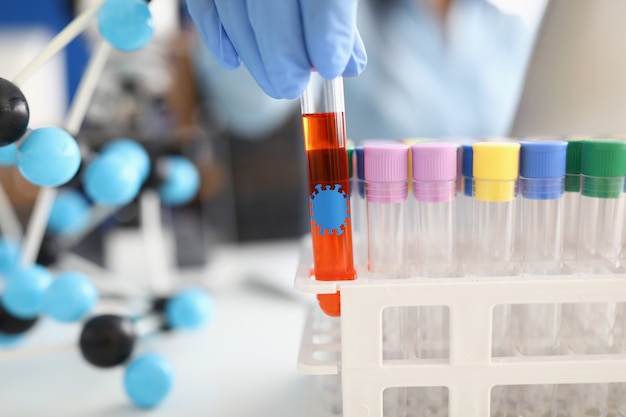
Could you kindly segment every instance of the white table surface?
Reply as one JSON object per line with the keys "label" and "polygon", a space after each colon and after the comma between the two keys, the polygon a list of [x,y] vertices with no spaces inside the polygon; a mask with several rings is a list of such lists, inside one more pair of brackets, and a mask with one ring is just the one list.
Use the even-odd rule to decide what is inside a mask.
{"label": "white table surface", "polygon": [[[306,307],[301,298],[290,298],[284,292],[291,287],[297,261],[297,242],[224,248],[218,252],[209,268],[211,274],[222,273],[221,280],[228,281],[228,273],[232,276],[231,284],[216,284],[212,290],[216,303],[216,318],[209,327],[199,332],[178,333],[141,341],[135,351],[156,351],[170,359],[175,368],[175,383],[172,392],[158,408],[148,412],[134,408],[126,398],[123,388],[123,368],[97,369],[82,359],[75,343],[81,330],[79,325],[65,325],[44,321],[34,330],[23,348],[0,352],[0,417],[43,416],[49,417],[122,416],[296,417],[301,415],[309,377],[298,374],[296,364]],[[29,355],[25,354],[34,346],[39,350],[46,345],[67,347]]]}

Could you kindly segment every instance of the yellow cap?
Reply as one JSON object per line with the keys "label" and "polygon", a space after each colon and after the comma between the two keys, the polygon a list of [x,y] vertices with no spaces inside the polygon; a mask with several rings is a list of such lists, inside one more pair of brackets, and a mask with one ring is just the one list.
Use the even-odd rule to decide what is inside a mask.
{"label": "yellow cap", "polygon": [[515,181],[518,177],[520,144],[508,142],[480,142],[472,145],[473,155],[474,198],[482,201],[501,202],[510,201],[515,198]]}
{"label": "yellow cap", "polygon": [[473,178],[483,180],[515,180],[518,176],[520,143],[486,142],[481,142],[472,144],[473,152]]}

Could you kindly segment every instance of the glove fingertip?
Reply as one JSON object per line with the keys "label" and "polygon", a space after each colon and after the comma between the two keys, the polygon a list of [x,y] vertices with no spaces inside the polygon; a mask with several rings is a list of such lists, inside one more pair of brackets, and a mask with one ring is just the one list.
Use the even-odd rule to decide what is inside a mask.
{"label": "glove fingertip", "polygon": [[306,76],[292,77],[288,80],[279,84],[273,85],[279,97],[276,98],[279,98],[291,100],[299,98],[307,87],[309,80],[309,74],[308,72]]}
{"label": "glove fingertip", "polygon": [[366,51],[360,38],[357,38],[355,42],[354,49],[347,66],[343,73],[343,77],[355,77],[361,74],[365,68],[368,60]]}

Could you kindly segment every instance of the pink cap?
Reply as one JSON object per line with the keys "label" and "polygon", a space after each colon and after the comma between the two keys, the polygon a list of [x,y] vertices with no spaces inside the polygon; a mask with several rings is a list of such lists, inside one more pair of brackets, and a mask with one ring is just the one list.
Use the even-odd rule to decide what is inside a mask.
{"label": "pink cap", "polygon": [[419,201],[432,202],[443,202],[452,200],[456,192],[456,179],[458,167],[457,157],[458,145],[453,143],[445,142],[418,143],[411,147],[412,155],[413,189],[415,198]]}
{"label": "pink cap", "polygon": [[385,203],[397,203],[405,200],[408,192],[408,158],[409,146],[399,143],[375,143],[371,142],[364,145],[364,178],[366,182],[366,191],[368,202]]}

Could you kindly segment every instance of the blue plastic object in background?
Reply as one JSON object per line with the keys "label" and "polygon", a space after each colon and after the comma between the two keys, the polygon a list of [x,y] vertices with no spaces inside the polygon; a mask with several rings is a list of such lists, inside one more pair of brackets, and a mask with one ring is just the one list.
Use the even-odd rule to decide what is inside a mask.
{"label": "blue plastic object in background", "polygon": [[170,156],[165,159],[165,178],[164,182],[159,189],[160,198],[164,204],[176,206],[185,204],[191,201],[197,193],[200,187],[200,176],[198,171],[194,164],[186,158],[179,156]]}
{"label": "blue plastic object in background", "polygon": [[87,200],[80,192],[73,190],[62,190],[57,195],[52,207],[48,223],[48,228],[53,234],[66,235],[73,234],[79,232],[86,227],[89,222],[91,206]]}
{"label": "blue plastic object in background", "polygon": [[18,267],[20,259],[21,253],[20,247],[18,243],[14,241],[1,237],[0,238],[0,274],[7,275],[14,271]]}
{"label": "blue plastic object in background", "polygon": [[98,27],[101,35],[114,47],[122,51],[128,52],[138,50],[147,44],[152,38],[154,30],[153,25],[152,16],[146,1],[142,0],[107,0],[101,8],[98,14]]}
{"label": "blue plastic object in background", "polygon": [[14,143],[4,146],[0,147],[0,166],[12,166],[16,164],[16,155],[17,149]]}
{"label": "blue plastic object in background", "polygon": [[170,362],[164,356],[154,353],[148,353],[140,356],[132,361],[126,368],[124,378],[124,385],[126,392],[130,399],[136,406],[144,408],[151,408],[161,403],[170,391],[173,383],[173,368]]}
{"label": "blue plastic object in background", "polygon": [[108,143],[101,149],[100,154],[101,155],[114,153],[128,161],[137,169],[140,175],[142,182],[148,178],[151,168],[151,162],[148,153],[143,146],[133,140],[124,138],[120,138]]}
{"label": "blue plastic object in background", "polygon": [[181,292],[173,297],[166,303],[165,310],[165,316],[167,324],[174,329],[197,329],[207,324],[214,317],[214,303],[213,299],[206,291],[196,288],[191,288]]}
{"label": "blue plastic object in background", "polygon": [[15,270],[9,275],[1,297],[2,304],[9,313],[18,318],[25,319],[31,319],[37,317],[41,312],[43,307],[44,295],[52,281],[52,276],[47,269],[39,265],[35,265]]}
{"label": "blue plastic object in background", "polygon": [[43,312],[54,319],[61,322],[72,322],[80,320],[93,309],[97,302],[98,298],[98,290],[88,277],[82,274],[74,272],[66,272],[59,275],[52,283],[49,287],[44,296],[43,307]]}
{"label": "blue plastic object in background", "polygon": [[100,155],[92,161],[86,168],[83,180],[84,189],[88,197],[96,203],[108,206],[121,206],[130,203],[139,193],[141,186],[141,181],[139,173],[135,166],[132,165],[132,161],[125,160],[116,153],[111,153]]}
{"label": "blue plastic object in background", "polygon": [[36,185],[46,187],[56,187],[64,184],[74,177],[79,168],[81,160],[79,147],[74,138],[62,129],[51,127],[34,129],[17,150],[16,159],[18,169],[27,180]]}

